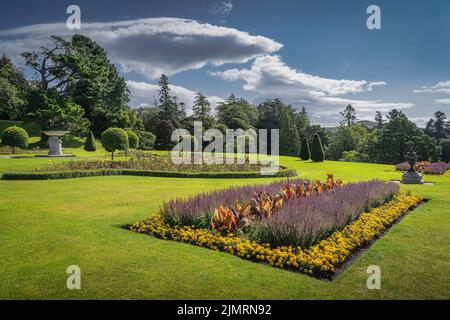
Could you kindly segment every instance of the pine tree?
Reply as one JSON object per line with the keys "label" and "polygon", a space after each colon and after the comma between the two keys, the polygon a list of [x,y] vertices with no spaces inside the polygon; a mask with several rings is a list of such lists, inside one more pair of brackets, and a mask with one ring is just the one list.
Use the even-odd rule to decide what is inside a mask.
{"label": "pine tree", "polygon": [[383,125],[385,121],[384,119],[383,121],[383,117],[380,111],[376,111],[375,114],[376,129],[377,128],[381,129]]}
{"label": "pine tree", "polygon": [[306,111],[305,107],[304,106],[300,109],[302,110],[296,115],[296,124],[298,133],[300,137],[306,137],[307,135],[308,128],[310,127],[310,120]]}
{"label": "pine tree", "polygon": [[210,116],[211,109],[211,105],[206,96],[199,92],[197,92],[195,98],[193,106],[193,111],[194,119],[199,120],[201,120],[209,116]]}
{"label": "pine tree", "polygon": [[306,138],[305,137],[302,139],[300,153],[300,158],[305,161],[310,159],[310,151],[309,144]]}
{"label": "pine tree", "polygon": [[96,151],[96,143],[95,138],[92,131],[90,131],[86,139],[84,146],[84,150],[91,152]]}
{"label": "pine tree", "polygon": [[300,140],[295,123],[293,119],[293,114],[292,110],[288,107],[283,106],[280,110],[280,148],[279,152],[281,155],[294,156],[299,156],[300,150]]}
{"label": "pine tree", "polygon": [[163,120],[167,120],[171,122],[175,126],[179,126],[182,114],[182,110],[180,110],[177,103],[176,98],[170,95],[170,91],[168,79],[166,75],[162,73],[159,83],[160,90],[159,91],[159,103],[158,107],[160,112],[160,118]]}
{"label": "pine tree", "polygon": [[350,104],[344,109],[344,111],[339,113],[345,118],[340,122],[341,125],[345,125],[350,126],[354,124],[357,119],[356,116],[356,111]]}
{"label": "pine tree", "polygon": [[320,138],[318,135],[319,134],[315,134],[312,142],[311,149],[311,159],[315,162],[323,162],[324,160],[324,152]]}

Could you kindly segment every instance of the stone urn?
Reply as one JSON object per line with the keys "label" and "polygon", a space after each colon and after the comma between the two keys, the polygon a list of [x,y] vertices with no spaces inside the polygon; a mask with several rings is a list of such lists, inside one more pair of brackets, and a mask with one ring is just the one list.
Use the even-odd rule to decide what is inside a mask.
{"label": "stone urn", "polygon": [[35,155],[38,157],[72,157],[75,155],[69,154],[63,154],[62,149],[62,142],[61,137],[68,133],[68,131],[42,131],[42,134],[43,133],[49,137],[48,143],[49,145],[49,151],[47,155]]}
{"label": "stone urn", "polygon": [[405,154],[405,158],[410,166],[410,167],[403,175],[402,180],[401,182],[405,184],[423,184],[424,182],[422,178],[422,175],[416,171],[415,166],[415,165],[417,161],[417,154],[411,149]]}

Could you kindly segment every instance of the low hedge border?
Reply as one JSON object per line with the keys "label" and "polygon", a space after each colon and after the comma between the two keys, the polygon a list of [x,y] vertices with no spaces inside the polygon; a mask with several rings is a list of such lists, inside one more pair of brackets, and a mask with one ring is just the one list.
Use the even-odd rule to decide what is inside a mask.
{"label": "low hedge border", "polygon": [[192,226],[181,226],[171,227],[163,221],[160,213],[155,214],[150,219],[135,222],[125,227],[134,232],[153,235],[164,240],[173,240],[228,253],[252,261],[266,263],[278,268],[300,272],[319,278],[332,280],[341,269],[348,263],[363,249],[367,247],[386,232],[394,224],[399,221],[411,210],[421,203],[423,199],[420,195],[406,193],[398,196],[381,206],[362,213],[357,219],[350,223],[341,230],[335,232],[318,243],[308,248],[286,246],[278,247],[272,247],[268,244],[262,244],[242,238],[232,233],[224,235],[209,229],[196,228]]}
{"label": "low hedge border", "polygon": [[259,171],[249,172],[187,172],[165,171],[136,170],[130,169],[111,169],[89,170],[74,170],[45,172],[5,172],[0,179],[4,180],[41,180],[64,179],[78,178],[87,177],[106,176],[118,175],[135,176],[166,177],[189,178],[252,178],[275,177],[290,177],[297,176],[297,173],[294,169],[283,168],[272,176],[262,176]]}

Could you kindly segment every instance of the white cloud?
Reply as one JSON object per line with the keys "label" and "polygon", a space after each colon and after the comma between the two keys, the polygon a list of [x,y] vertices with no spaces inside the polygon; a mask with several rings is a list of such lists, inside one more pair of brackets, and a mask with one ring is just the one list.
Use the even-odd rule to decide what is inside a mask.
{"label": "white cloud", "polygon": [[[201,68],[207,65],[219,66],[228,63],[244,63],[256,57],[275,52],[281,48],[282,44],[264,36],[254,36],[242,31],[235,29],[198,22],[194,20],[175,18],[150,18],[134,20],[100,23],[82,23],[82,29],[77,31],[92,38],[105,48],[112,62],[121,66],[124,72],[134,72],[145,75],[149,79],[158,78],[162,72],[171,75],[187,70]],[[19,57],[20,52],[27,50],[37,50],[43,45],[48,45],[50,35],[54,34],[66,37],[71,37],[75,33],[67,29],[65,23],[54,23],[52,24],[39,24],[7,30],[0,32],[0,50],[13,57]]]}
{"label": "white cloud", "polygon": [[[157,84],[153,84],[145,82],[140,82],[131,80],[127,80],[127,86],[130,91],[130,106],[134,107],[145,106],[153,104],[154,100],[158,98],[159,87]],[[192,106],[196,92],[181,86],[169,85],[172,95],[177,97],[179,102],[184,102],[186,105],[186,110],[189,115],[192,110]],[[213,109],[220,102],[225,101],[221,97],[213,96],[209,96],[207,97]]]}
{"label": "white cloud", "polygon": [[446,93],[450,94],[450,80],[446,81],[439,82],[436,84],[432,86],[424,86],[418,89],[416,89],[412,92],[417,93]]}
{"label": "white cloud", "polygon": [[450,105],[450,98],[448,99],[434,99],[433,102],[435,104],[448,105],[446,104]]}
{"label": "white cloud", "polygon": [[210,75],[219,77],[228,81],[244,81],[243,89],[249,91],[256,92],[261,95],[257,100],[261,101],[266,98],[280,97],[287,102],[296,105],[308,105],[313,107],[312,112],[318,112],[331,115],[334,114],[348,104],[352,104],[356,108],[358,112],[367,114],[372,113],[376,110],[386,111],[395,108],[409,108],[415,105],[413,103],[409,103],[386,102],[378,100],[362,100],[337,97],[348,94],[355,94],[370,91],[377,86],[387,85],[384,81],[369,82],[365,80],[332,79],[308,74],[291,68],[284,63],[279,56],[264,56],[256,58],[249,69],[231,69],[220,72],[209,72]]}

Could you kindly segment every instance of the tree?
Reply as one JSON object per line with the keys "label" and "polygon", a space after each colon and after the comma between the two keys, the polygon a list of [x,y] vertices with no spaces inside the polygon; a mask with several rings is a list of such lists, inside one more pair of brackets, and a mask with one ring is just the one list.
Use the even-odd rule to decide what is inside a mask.
{"label": "tree", "polygon": [[446,116],[444,112],[438,111],[434,113],[434,119],[430,119],[427,124],[425,129],[425,133],[439,141],[443,140],[448,138],[450,133],[450,126],[448,121],[446,121]]}
{"label": "tree", "polygon": [[392,164],[398,163],[404,161],[404,156],[411,147],[416,151],[420,160],[429,160],[436,151],[436,140],[425,134],[423,130],[419,128],[412,122],[402,112],[395,111],[390,113],[388,122],[384,124],[382,129],[375,129],[369,134],[362,151],[367,155],[367,159],[371,162],[387,163]]}
{"label": "tree", "polygon": [[157,149],[164,150],[169,150],[173,147],[174,143],[171,141],[171,137],[173,132],[175,129],[174,125],[169,121],[167,120],[162,120],[159,124],[157,129],[155,145]]}
{"label": "tree", "polygon": [[159,83],[159,103],[158,107],[160,114],[160,119],[170,121],[174,126],[179,127],[183,112],[179,107],[177,103],[175,98],[170,95],[170,91],[168,79],[166,75],[162,73]]}
{"label": "tree", "polygon": [[137,149],[139,145],[139,138],[137,134],[134,131],[128,130],[127,131],[129,146],[130,149]]}
{"label": "tree", "polygon": [[315,162],[323,162],[324,160],[324,153],[322,145],[320,138],[318,134],[315,134],[312,142],[311,149],[311,159]]}
{"label": "tree", "polygon": [[344,152],[352,151],[354,150],[359,151],[362,146],[364,145],[368,132],[367,128],[364,125],[356,124],[349,127],[343,126],[338,127],[336,131],[331,135],[327,150],[326,149],[327,159],[334,160],[340,160],[342,157]]}
{"label": "tree", "polygon": [[300,153],[300,158],[305,161],[310,159],[310,150],[308,141],[305,137],[303,138],[302,139]]}
{"label": "tree", "polygon": [[390,110],[387,115],[386,117],[390,120],[392,120],[396,118],[407,118],[407,117],[403,112],[399,110],[394,108],[395,109]]}
{"label": "tree", "polygon": [[42,47],[40,52],[32,51],[26,51],[20,54],[25,60],[25,64],[35,72],[38,76],[37,82],[40,90],[46,91],[52,87],[60,93],[66,92],[68,84],[73,80],[76,73],[75,70],[71,70],[70,64],[74,62],[72,58],[72,49],[69,42],[58,36],[52,35],[50,38],[53,42],[52,48]]}
{"label": "tree", "polygon": [[295,119],[296,124],[298,133],[300,137],[307,137],[308,133],[308,129],[310,126],[310,120],[306,111],[305,107],[303,106],[300,111],[296,114]]}
{"label": "tree", "polygon": [[244,99],[236,99],[233,94],[224,102],[219,103],[216,109],[218,122],[222,123],[231,129],[241,129],[245,130],[255,127],[258,119],[258,113],[256,109],[249,103]]}
{"label": "tree", "polygon": [[280,147],[279,151],[280,155],[296,156],[295,157],[299,156],[300,150],[300,140],[295,123],[293,117],[293,113],[291,108],[285,106],[280,109],[280,126],[279,139]]}
{"label": "tree", "polygon": [[89,125],[89,121],[84,116],[84,111],[82,107],[73,102],[71,98],[66,98],[60,95],[56,90],[52,89],[45,91],[38,89],[32,91],[29,96],[30,108],[29,112],[25,116],[26,119],[39,123],[44,130],[57,129],[69,130],[71,133],[81,135],[85,133]]}
{"label": "tree", "polygon": [[96,151],[96,143],[95,138],[92,131],[89,131],[89,133],[86,139],[84,146],[84,150],[89,151],[87,152],[92,152]]}
{"label": "tree", "polygon": [[376,111],[375,114],[375,119],[374,119],[376,124],[375,127],[379,129],[382,128],[383,125],[385,121],[383,118],[383,117],[380,111]]}
{"label": "tree", "polygon": [[448,163],[449,161],[450,163],[450,139],[445,139],[440,142],[441,152],[441,160]]}
{"label": "tree", "polygon": [[159,109],[155,106],[151,106],[149,107],[139,107],[137,110],[138,118],[139,116],[142,120],[143,126],[145,130],[146,131],[150,132],[155,133],[159,122],[160,122],[159,111]]}
{"label": "tree", "polygon": [[354,124],[357,119],[356,116],[356,111],[350,104],[344,109],[344,111],[339,113],[342,115],[343,119],[340,123],[342,125],[346,125],[349,127]]}
{"label": "tree", "polygon": [[11,60],[4,55],[0,60],[0,119],[11,120],[17,119],[23,114],[26,103],[26,95],[29,88],[29,84],[22,71],[15,67]]}
{"label": "tree", "polygon": [[201,120],[205,117],[210,115],[211,109],[211,105],[206,96],[204,96],[201,92],[197,92],[195,96],[195,98],[193,106],[193,114],[195,119],[197,120]]}
{"label": "tree", "polygon": [[[115,66],[110,62],[104,49],[88,37],[77,34],[68,41],[56,36],[51,36],[53,43],[51,48],[42,48],[40,52],[26,52],[22,53],[28,66],[38,74],[37,85],[40,92],[55,91],[64,98],[70,98],[76,104],[83,108],[85,116],[90,122],[91,128],[95,134],[99,134],[109,127],[118,123],[123,111],[128,109],[129,93],[124,79],[119,74]],[[31,103],[31,108],[35,107]]]}
{"label": "tree", "polygon": [[101,136],[101,140],[102,144],[106,151],[111,152],[111,159],[114,160],[114,152],[117,150],[128,150],[129,146],[128,137],[126,131],[120,128],[110,128],[103,132]]}
{"label": "tree", "polygon": [[3,144],[11,147],[12,149],[12,154],[15,154],[15,149],[16,147],[21,148],[26,148],[28,145],[28,141],[29,137],[27,132],[22,128],[16,126],[12,126],[5,129],[1,135],[1,139]]}

